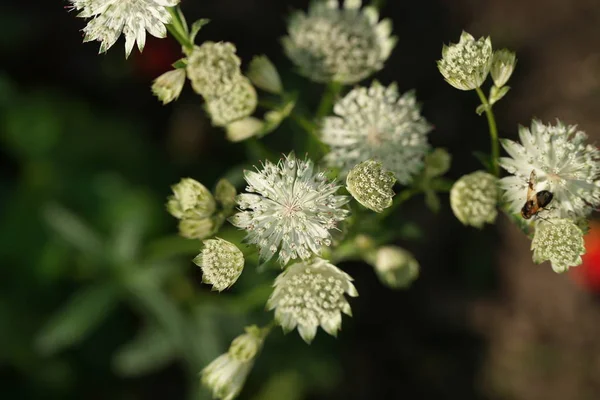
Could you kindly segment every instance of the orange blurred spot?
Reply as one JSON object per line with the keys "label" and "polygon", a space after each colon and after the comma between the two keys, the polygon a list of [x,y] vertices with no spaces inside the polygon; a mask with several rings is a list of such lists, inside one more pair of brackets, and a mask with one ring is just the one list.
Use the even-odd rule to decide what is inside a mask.
{"label": "orange blurred spot", "polygon": [[575,281],[586,289],[595,292],[600,292],[600,222],[592,221],[590,224],[590,230],[588,234],[584,236],[586,252],[582,257],[583,261],[582,265],[571,269],[571,275]]}

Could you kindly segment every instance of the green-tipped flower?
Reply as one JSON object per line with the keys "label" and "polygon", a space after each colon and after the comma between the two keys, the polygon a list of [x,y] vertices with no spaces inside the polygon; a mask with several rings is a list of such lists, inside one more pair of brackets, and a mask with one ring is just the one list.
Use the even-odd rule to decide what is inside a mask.
{"label": "green-tipped flower", "polygon": [[351,316],[351,308],[343,294],[355,297],[359,295],[352,283],[352,278],[338,268],[327,261],[316,257],[310,262],[299,262],[291,265],[275,279],[275,288],[267,303],[268,310],[275,309],[275,319],[287,333],[297,327],[300,335],[306,343],[310,343],[316,335],[317,328],[321,326],[330,335],[336,336],[341,327],[341,312]]}
{"label": "green-tipped flower", "polygon": [[534,237],[532,241],[531,248],[533,251],[533,261],[538,264],[550,260],[552,268],[555,272],[560,273],[567,271],[571,267],[579,266],[583,262],[581,257],[585,252],[583,234],[582,230],[572,220],[566,219],[552,219],[547,221],[539,221],[536,226]]}
{"label": "green-tipped flower", "polygon": [[516,55],[515,53],[506,49],[502,49],[494,52],[493,57],[490,73],[494,81],[495,86],[499,88],[505,85],[511,76],[513,72],[517,62]]}
{"label": "green-tipped flower", "polygon": [[255,359],[262,347],[268,330],[259,328],[254,325],[245,328],[246,333],[239,336],[233,340],[227,353],[223,354],[214,360],[206,367],[201,371],[201,379],[203,384],[212,391],[213,397],[222,400],[231,400],[238,396],[242,389],[247,377],[253,366]]}
{"label": "green-tipped flower", "polygon": [[456,88],[462,90],[472,90],[480,87],[485,80],[490,70],[492,59],[492,45],[490,37],[475,40],[473,36],[468,33],[463,31],[461,35],[459,43],[448,46],[443,45],[442,54],[442,59],[438,61],[438,67],[447,82]]}
{"label": "green-tipped flower", "polygon": [[248,79],[242,76],[233,83],[234,85],[231,90],[218,97],[207,99],[206,108],[211,117],[213,125],[218,126],[225,126],[250,115],[255,111],[257,104],[257,94],[254,88]]}
{"label": "green-tipped flower", "polygon": [[187,63],[187,75],[191,82],[193,89],[207,99],[217,96],[221,96],[226,93],[234,89],[242,75],[240,68],[241,61],[236,54],[236,48],[232,43],[226,42],[218,42],[218,43],[207,41],[200,46],[196,46],[188,58]]}
{"label": "green-tipped flower", "polygon": [[164,104],[170,103],[178,98],[183,88],[185,81],[186,73],[184,69],[175,69],[167,72],[158,77],[154,82],[152,86],[152,92]]}
{"label": "green-tipped flower", "polygon": [[230,210],[234,208],[236,203],[235,199],[237,194],[236,189],[227,179],[221,179],[217,184],[215,190],[215,198],[222,208],[226,210]]}
{"label": "green-tipped flower", "polygon": [[213,286],[213,290],[222,291],[232,286],[237,280],[243,271],[244,263],[244,259],[243,254],[234,244],[219,238],[206,240],[203,243],[204,247],[199,255],[194,258],[193,262],[201,268],[203,273],[203,282]]}
{"label": "green-tipped flower", "polygon": [[255,86],[268,92],[275,94],[281,94],[283,91],[281,80],[276,68],[267,57],[263,55],[254,57],[250,64],[246,75],[252,82]]}
{"label": "green-tipped flower", "polygon": [[381,212],[392,204],[392,199],[395,194],[392,188],[396,180],[393,173],[384,169],[381,163],[373,160],[369,160],[356,165],[349,173],[346,181],[347,189],[354,198],[362,205],[376,212]]}
{"label": "green-tipped flower", "polygon": [[379,21],[379,13],[375,7],[368,6],[361,9],[362,0],[345,0],[341,8],[338,0],[312,1],[307,14],[300,11],[293,13],[288,24],[288,36],[282,40],[286,54],[298,67],[301,74],[316,82],[336,81],[346,84],[353,84],[380,70],[389,56],[396,43],[396,38],[392,36],[392,22],[387,19]]}
{"label": "green-tipped flower", "polygon": [[453,186],[450,193],[450,199],[451,207],[455,215],[463,224],[473,226],[481,229],[485,223],[493,223],[497,215],[497,201],[499,193],[497,183],[497,178],[490,174],[483,171],[478,171],[461,177]]}
{"label": "green-tipped flower", "polygon": [[180,221],[178,226],[180,235],[185,238],[192,239],[197,239],[201,240],[213,234],[215,230],[215,224],[212,218],[203,218],[201,219],[184,219]]}
{"label": "green-tipped flower", "polygon": [[242,119],[235,121],[231,123],[226,126],[226,133],[227,139],[233,142],[239,142],[247,139],[252,137],[256,135],[264,129],[265,123],[257,118],[251,117],[247,117]]}
{"label": "green-tipped flower", "polygon": [[419,275],[419,264],[411,253],[397,246],[383,246],[376,251],[373,262],[375,271],[380,281],[387,286],[396,289],[408,287]]}
{"label": "green-tipped flower", "polygon": [[173,195],[168,198],[167,207],[168,212],[178,219],[200,219],[209,217],[214,213],[216,205],[213,197],[209,190],[203,185],[195,180],[190,178],[183,178],[181,181],[172,187]]}

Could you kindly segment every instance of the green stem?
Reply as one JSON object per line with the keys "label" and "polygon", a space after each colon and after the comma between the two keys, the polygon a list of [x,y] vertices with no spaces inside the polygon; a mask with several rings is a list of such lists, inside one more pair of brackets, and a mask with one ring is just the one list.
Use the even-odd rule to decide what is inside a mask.
{"label": "green stem", "polygon": [[326,90],[318,107],[316,115],[316,119],[319,120],[326,116],[330,112],[337,97],[341,91],[344,86],[340,83],[335,81],[331,81],[327,86]]}
{"label": "green stem", "polygon": [[167,9],[171,16],[171,22],[166,26],[169,32],[180,44],[186,51],[191,51],[194,47],[193,43],[189,39],[189,34],[186,27],[180,17],[179,7],[169,7]]}
{"label": "green stem", "polygon": [[491,173],[498,177],[499,175],[499,168],[498,164],[499,156],[499,147],[498,134],[497,127],[494,114],[492,110],[492,105],[488,101],[485,95],[479,86],[476,91],[481,101],[485,108],[485,111],[488,123],[491,142],[491,151],[492,155],[491,168]]}

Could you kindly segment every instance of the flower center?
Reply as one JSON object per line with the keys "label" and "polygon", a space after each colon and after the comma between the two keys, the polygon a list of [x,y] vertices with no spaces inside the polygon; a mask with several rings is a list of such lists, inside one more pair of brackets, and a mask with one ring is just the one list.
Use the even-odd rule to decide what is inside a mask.
{"label": "flower center", "polygon": [[383,136],[379,130],[375,127],[370,127],[367,133],[366,142],[370,145],[374,147],[380,147],[383,141]]}

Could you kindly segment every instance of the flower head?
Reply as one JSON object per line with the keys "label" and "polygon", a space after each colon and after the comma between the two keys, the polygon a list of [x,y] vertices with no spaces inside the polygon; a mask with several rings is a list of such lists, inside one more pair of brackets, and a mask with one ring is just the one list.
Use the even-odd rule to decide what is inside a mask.
{"label": "flower head", "polygon": [[335,228],[337,223],[345,219],[349,212],[342,207],[349,201],[349,196],[340,196],[334,195],[340,186],[328,180],[323,172],[315,172],[312,160],[298,160],[292,153],[276,164],[266,161],[261,171],[245,171],[245,178],[248,185],[244,194],[238,195],[237,199],[238,205],[242,211],[231,218],[232,224],[247,231],[246,241],[259,246],[261,259],[268,260],[279,250],[279,260],[283,266],[291,259],[308,259],[314,254],[320,254],[321,247],[331,245],[331,235],[329,231]]}
{"label": "flower head", "polygon": [[450,199],[451,207],[455,215],[463,224],[473,226],[481,229],[485,223],[493,223],[497,215],[497,204],[499,192],[497,178],[487,172],[481,171],[478,171],[461,177],[453,186],[450,193]]}
{"label": "flower head", "polygon": [[199,255],[194,258],[194,263],[202,268],[203,276],[203,282],[213,285],[213,290],[222,291],[232,286],[237,280],[241,274],[244,266],[244,257],[242,253],[234,244],[219,238],[206,240],[203,243],[204,247]]}
{"label": "flower head", "polygon": [[126,56],[130,54],[136,41],[140,52],[144,48],[147,30],[151,35],[160,38],[165,38],[167,31],[165,25],[170,24],[171,17],[166,8],[176,6],[181,0],[69,0],[72,4],[73,8],[79,11],[78,17],[91,18],[83,30],[85,35],[84,42],[97,40],[101,42],[100,53],[106,52],[117,40],[122,33],[126,36],[125,48]]}
{"label": "flower head", "polygon": [[183,178],[181,181],[172,187],[173,195],[168,198],[167,209],[173,216],[179,219],[199,219],[209,217],[214,213],[216,206],[214,198],[208,189],[199,182],[191,178]]}
{"label": "flower head", "polygon": [[462,90],[472,90],[481,86],[489,73],[492,61],[492,45],[489,37],[475,40],[473,36],[468,33],[463,31],[460,38],[459,43],[448,46],[443,45],[442,54],[442,59],[438,61],[438,67],[447,82],[456,88]]}
{"label": "flower head", "polygon": [[211,117],[212,123],[216,126],[225,126],[250,115],[255,111],[257,104],[257,94],[253,86],[247,78],[242,76],[235,81],[231,90],[218,97],[207,98],[206,108]]}
{"label": "flower head", "polygon": [[316,334],[317,329],[320,325],[328,334],[335,336],[341,328],[341,312],[351,316],[351,308],[344,295],[345,294],[354,297],[359,296],[350,276],[325,260],[317,258],[310,262],[299,262],[291,265],[276,278],[273,292],[267,303],[268,310],[275,309],[275,319],[287,333],[296,328],[305,342],[310,343]]}
{"label": "flower head", "polygon": [[185,83],[186,72],[182,69],[175,69],[167,72],[158,77],[154,82],[152,86],[152,93],[160,99],[164,105],[165,104],[170,103],[178,98],[182,90]]}
{"label": "flower head", "polygon": [[504,197],[509,203],[510,210],[517,215],[527,200],[528,184],[531,172],[535,172],[536,180],[533,184],[535,192],[546,190],[554,195],[545,215],[550,218],[568,218],[575,219],[588,216],[594,208],[600,204],[600,151],[594,146],[586,143],[587,135],[572,125],[566,126],[558,120],[556,125],[545,125],[535,119],[530,128],[519,127],[520,144],[509,140],[503,140],[502,144],[510,157],[500,158],[500,165],[513,175],[500,179],[500,187],[505,190]]}
{"label": "flower head", "polygon": [[201,371],[201,379],[203,384],[213,391],[213,397],[223,400],[231,400],[238,396],[242,389],[247,377],[253,366],[255,359],[263,344],[267,331],[256,326],[251,326],[246,328],[246,333],[239,336],[233,340],[227,353],[223,354],[214,360],[206,367]]}
{"label": "flower head", "polygon": [[342,8],[337,0],[312,1],[307,14],[299,10],[291,16],[288,26],[288,36],[283,38],[284,49],[289,58],[298,66],[301,73],[310,79],[317,82],[337,81],[346,84],[353,84],[380,70],[390,54],[396,42],[396,38],[390,36],[392,28],[390,20],[379,21],[379,15],[376,8],[369,6],[361,9],[362,0],[345,0]]}
{"label": "flower head", "polygon": [[533,261],[539,264],[545,261],[550,261],[554,271],[558,273],[564,272],[570,268],[582,264],[582,256],[585,252],[583,233],[579,227],[572,220],[566,219],[552,219],[537,223],[533,240],[531,246],[533,253]]}
{"label": "flower head", "polygon": [[398,181],[403,184],[409,184],[423,166],[423,158],[428,149],[427,134],[431,129],[430,125],[422,116],[413,91],[400,96],[395,84],[385,87],[375,81],[369,88],[363,87],[355,88],[334,105],[334,116],[323,119],[322,140],[331,147],[331,151],[326,157],[326,162],[331,166],[341,168],[341,175],[345,176],[352,167],[359,163],[370,159],[381,162],[382,166],[393,173]]}
{"label": "flower head", "polygon": [[369,160],[356,165],[350,172],[347,177],[347,188],[351,195],[362,205],[376,212],[381,212],[392,204],[392,199],[394,195],[393,186],[396,180],[392,173],[384,169],[380,162]]}
{"label": "flower head", "polygon": [[496,87],[500,87],[504,86],[511,76],[513,72],[517,62],[515,53],[506,49],[502,49],[494,52],[493,57],[491,68],[490,72]]}
{"label": "flower head", "polygon": [[240,59],[236,54],[236,47],[232,43],[226,42],[216,42],[206,41],[200,46],[195,46],[187,60],[187,75],[191,82],[193,90],[207,99],[217,96],[221,96],[233,90],[238,83],[242,75],[240,67],[241,63]]}
{"label": "flower head", "polygon": [[374,268],[380,281],[387,286],[395,289],[408,287],[419,275],[419,264],[412,254],[402,248],[395,246],[383,246],[378,249],[374,256]]}

